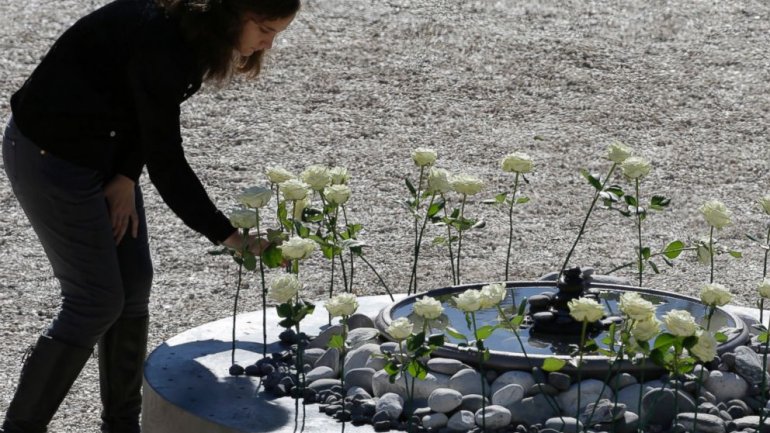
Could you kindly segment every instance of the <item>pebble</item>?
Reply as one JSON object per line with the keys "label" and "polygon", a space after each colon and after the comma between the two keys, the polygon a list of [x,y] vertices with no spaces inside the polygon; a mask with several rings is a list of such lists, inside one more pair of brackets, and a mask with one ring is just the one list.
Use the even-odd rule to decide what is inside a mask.
{"label": "pebble", "polygon": [[309,342],[308,348],[315,348],[326,349],[328,348],[328,344],[332,336],[342,334],[342,326],[338,324],[329,327],[322,331],[316,338]]}
{"label": "pebble", "polygon": [[373,369],[364,367],[350,370],[345,372],[345,387],[362,387],[368,394],[373,395],[373,379],[375,372]]}
{"label": "pebble", "polygon": [[466,410],[460,410],[452,415],[448,420],[447,424],[447,428],[454,431],[463,432],[467,432],[475,427],[475,420],[474,413]]}
{"label": "pebble", "polygon": [[347,336],[347,341],[351,349],[355,349],[367,344],[377,344],[378,342],[379,331],[375,328],[371,327],[364,327],[350,330]]}
{"label": "pebble", "polygon": [[492,395],[504,386],[511,384],[518,384],[525,390],[529,389],[535,384],[535,380],[530,372],[522,371],[507,371],[498,376],[498,377],[491,385],[490,395]]}
{"label": "pebble", "polygon": [[313,369],[306,374],[306,379],[309,384],[317,380],[322,379],[328,379],[335,378],[336,376],[335,372],[329,367],[324,366],[320,366]]}
{"label": "pebble", "polygon": [[[676,418],[676,422],[681,425],[687,430],[691,431],[695,431],[695,427],[699,433],[726,433],[725,421],[718,416],[707,414],[697,414],[697,420],[695,418],[695,413],[680,413]],[[694,423],[697,421],[697,425]]]}
{"label": "pebble", "polygon": [[314,362],[314,367],[320,367],[324,366],[332,369],[336,376],[340,373],[340,352],[336,348],[332,348],[325,351],[323,355]]}
{"label": "pebble", "polygon": [[550,372],[548,375],[548,383],[560,391],[564,391],[568,390],[572,382],[571,377],[567,374],[559,372]]}
{"label": "pebble", "polygon": [[[479,371],[471,369],[463,369],[452,375],[449,381],[449,387],[459,392],[464,395],[473,394],[482,394],[482,377]],[[488,385],[484,385],[484,391],[489,392],[490,388]]]}
{"label": "pebble", "polygon": [[566,433],[577,433],[583,430],[583,424],[579,421],[573,417],[555,417],[549,419],[545,421],[544,426],[547,429],[552,429],[559,432]]}
{"label": "pebble", "polygon": [[371,343],[367,343],[357,348],[352,350],[346,354],[344,364],[344,371],[349,371],[358,368],[365,368],[366,363],[371,356],[376,354],[380,354],[380,345]]}
{"label": "pebble", "polygon": [[556,408],[552,407],[553,402],[549,402],[546,396],[542,394],[539,394],[534,396],[525,398],[507,408],[511,411],[513,424],[519,423],[529,425],[543,423],[548,419],[559,415]]}
{"label": "pebble", "polygon": [[449,419],[447,415],[443,413],[434,413],[427,415],[423,416],[421,420],[423,427],[430,429],[439,429],[447,425]]}
{"label": "pebble", "polygon": [[348,318],[347,323],[349,329],[354,330],[360,328],[375,328],[374,321],[368,316],[364,314],[359,313],[355,313]]}
{"label": "pebble", "polygon": [[508,407],[520,401],[524,398],[524,390],[521,385],[515,384],[509,384],[498,390],[492,397],[492,403],[495,405],[499,405],[504,407]]}
{"label": "pebble", "polygon": [[442,413],[448,413],[456,409],[462,404],[463,396],[460,392],[452,389],[437,389],[432,392],[428,398],[428,405],[432,411]]}
{"label": "pebble", "polygon": [[[762,359],[755,351],[748,347],[744,346],[740,346],[735,349],[735,372],[745,379],[749,384],[761,386],[763,378]],[[764,374],[765,380],[765,384],[770,384],[770,374],[766,370]]]}
{"label": "pebble", "polygon": [[511,423],[511,414],[509,410],[499,405],[492,405],[478,410],[475,414],[475,419],[476,425],[485,427],[492,430],[502,428]]}
{"label": "pebble", "polygon": [[403,411],[404,401],[400,395],[393,393],[387,393],[378,400],[376,404],[376,412],[378,413],[383,412],[387,414],[388,418],[392,421],[398,420],[399,417]]}
{"label": "pebble", "polygon": [[747,382],[740,375],[731,372],[715,371],[711,371],[708,379],[704,385],[705,388],[715,396],[718,402],[722,402],[734,399],[739,399],[745,397],[749,387]]}
{"label": "pebble", "polygon": [[[460,408],[463,410],[467,410],[474,413],[482,407],[482,398],[480,394],[472,394],[468,395],[463,395],[462,402]],[[489,400],[485,397],[486,404],[490,404]]]}
{"label": "pebble", "polygon": [[578,387],[580,390],[580,410],[582,411],[589,403],[594,402],[602,398],[613,400],[614,396],[612,390],[601,381],[594,379],[588,379],[578,383],[572,384],[568,390],[558,395],[556,398],[563,412],[567,414],[575,414],[578,410],[577,405],[578,391]]}
{"label": "pebble", "polygon": [[[642,412],[641,416],[644,420],[645,424],[670,425],[677,414],[674,410],[678,407],[679,412],[694,412],[696,407],[693,399],[681,391],[675,394],[674,390],[657,388],[645,393],[642,400]],[[677,402],[675,405],[675,398]]]}

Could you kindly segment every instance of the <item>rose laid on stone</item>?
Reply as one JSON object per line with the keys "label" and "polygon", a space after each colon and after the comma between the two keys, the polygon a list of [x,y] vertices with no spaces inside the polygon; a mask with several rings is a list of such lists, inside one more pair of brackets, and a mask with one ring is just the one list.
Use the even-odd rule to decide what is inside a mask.
{"label": "rose laid on stone", "polygon": [[709,306],[723,306],[729,303],[732,299],[732,295],[727,287],[718,283],[711,283],[703,287],[700,294],[700,298],[703,303]]}
{"label": "rose laid on stone", "polygon": [[282,253],[282,257],[289,260],[303,259],[308,257],[316,248],[316,244],[313,240],[297,237],[293,237],[278,247]]}
{"label": "rose laid on stone", "polygon": [[430,166],[430,165],[434,164],[437,158],[437,152],[433,149],[418,147],[412,151],[412,158],[416,165],[420,167]]}
{"label": "rose laid on stone", "polygon": [[700,211],[710,226],[719,229],[731,224],[731,211],[721,202],[717,200],[708,200],[700,209]]}
{"label": "rose laid on stone", "polygon": [[584,297],[580,297],[569,301],[568,306],[570,311],[570,315],[576,320],[580,322],[594,322],[600,320],[604,315],[604,309],[598,302],[593,299]]}
{"label": "rose laid on stone", "polygon": [[621,168],[623,175],[629,179],[640,179],[648,174],[651,170],[650,162],[644,158],[635,156],[631,156],[623,161]]}
{"label": "rose laid on stone", "polygon": [[607,159],[617,164],[622,164],[627,158],[631,156],[633,152],[631,148],[622,143],[618,141],[611,144],[608,148],[607,155]]}
{"label": "rose laid on stone", "polygon": [[533,159],[528,155],[521,152],[514,152],[504,157],[501,163],[502,170],[506,172],[522,173],[530,173],[533,169]]}
{"label": "rose laid on stone", "polygon": [[251,187],[244,190],[237,196],[238,201],[244,205],[253,208],[261,208],[268,204],[272,196],[272,191],[267,188],[257,186],[255,187]]}
{"label": "rose laid on stone", "polygon": [[387,328],[386,331],[390,336],[399,341],[403,340],[409,337],[413,330],[413,323],[406,318],[403,317],[393,320]]}
{"label": "rose laid on stone", "polygon": [[452,187],[457,193],[465,195],[474,195],[480,192],[484,187],[483,181],[474,176],[465,174],[461,174],[454,176],[451,180]]}
{"label": "rose laid on stone", "polygon": [[257,216],[255,211],[247,209],[236,209],[230,213],[229,218],[231,225],[235,228],[244,229],[248,229],[252,228],[256,226],[256,220]]}
{"label": "rose laid on stone", "polygon": [[675,309],[668,312],[664,315],[664,321],[667,328],[670,333],[676,336],[685,337],[694,336],[698,329],[698,326],[693,317],[688,311]]}
{"label": "rose laid on stone", "polygon": [[450,180],[450,173],[446,169],[436,168],[431,168],[429,174],[427,184],[428,182],[428,192],[434,194],[444,194],[452,190],[452,186]]}
{"label": "rose laid on stone", "polygon": [[495,284],[486,285],[481,288],[480,295],[480,308],[491,308],[497,306],[507,295],[505,283],[493,283]]}
{"label": "rose laid on stone", "polygon": [[287,302],[294,298],[301,288],[301,284],[297,277],[293,274],[282,274],[272,280],[268,293],[271,299],[280,304],[286,303]]}
{"label": "rose laid on stone", "polygon": [[624,293],[621,295],[619,304],[620,310],[624,313],[631,319],[637,321],[641,321],[646,319],[655,314],[655,307],[650,301],[646,300],[638,293],[629,291]]}
{"label": "rose laid on stone", "polygon": [[280,184],[288,180],[296,178],[293,174],[287,170],[281,167],[268,167],[265,173],[271,183],[276,184]]}
{"label": "rose laid on stone", "polygon": [[351,293],[341,293],[326,301],[324,305],[332,318],[337,317],[349,317],[356,311],[359,305],[356,296]]}
{"label": "rose laid on stone", "polygon": [[453,298],[458,309],[466,313],[470,312],[474,312],[480,309],[481,303],[481,298],[479,290],[468,289]]}
{"label": "rose laid on stone", "polygon": [[295,201],[305,199],[308,195],[309,189],[309,185],[297,179],[288,179],[280,184],[279,187],[283,196],[285,200],[290,201]]}
{"label": "rose laid on stone", "polygon": [[322,165],[311,165],[304,170],[300,175],[301,179],[310,186],[310,188],[316,191],[323,191],[325,187],[331,183],[331,175],[328,168]]}
{"label": "rose laid on stone", "polygon": [[328,201],[332,204],[340,205],[346,203],[349,199],[351,195],[351,189],[347,185],[341,184],[337,184],[335,185],[330,185],[324,189],[324,195]]}
{"label": "rose laid on stone", "polygon": [[415,301],[413,308],[414,313],[426,319],[432,320],[438,318],[443,312],[443,307],[440,301],[430,296],[425,296]]}

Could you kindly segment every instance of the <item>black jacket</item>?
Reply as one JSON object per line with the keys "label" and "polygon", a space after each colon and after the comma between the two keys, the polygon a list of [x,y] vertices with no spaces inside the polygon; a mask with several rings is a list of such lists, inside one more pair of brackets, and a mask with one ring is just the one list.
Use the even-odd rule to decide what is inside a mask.
{"label": "black jacket", "polygon": [[225,216],[217,210],[184,157],[180,128],[180,104],[200,89],[203,72],[190,45],[181,34],[177,20],[167,17],[153,0],[117,0],[80,19],[57,40],[22,88],[12,96],[11,103],[14,120],[21,131],[40,147],[61,158],[99,171],[108,176],[118,173],[137,181],[145,163],[151,180],[165,202],[190,227],[217,243],[227,238],[234,230]]}

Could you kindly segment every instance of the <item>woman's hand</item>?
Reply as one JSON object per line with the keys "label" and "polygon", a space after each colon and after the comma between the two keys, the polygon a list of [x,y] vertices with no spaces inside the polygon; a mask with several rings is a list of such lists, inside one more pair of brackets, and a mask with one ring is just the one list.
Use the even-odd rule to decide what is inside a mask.
{"label": "woman's hand", "polygon": [[130,225],[132,238],[138,237],[139,221],[136,210],[135,193],[135,182],[123,175],[117,174],[108,182],[104,188],[104,192],[108,205],[108,209],[116,245],[121,242]]}
{"label": "woman's hand", "polygon": [[[256,256],[260,256],[263,251],[268,248],[271,244],[270,242],[255,235],[249,235],[247,242],[249,250]],[[221,244],[233,250],[242,250],[244,243],[244,239],[242,235],[239,231],[236,231]]]}

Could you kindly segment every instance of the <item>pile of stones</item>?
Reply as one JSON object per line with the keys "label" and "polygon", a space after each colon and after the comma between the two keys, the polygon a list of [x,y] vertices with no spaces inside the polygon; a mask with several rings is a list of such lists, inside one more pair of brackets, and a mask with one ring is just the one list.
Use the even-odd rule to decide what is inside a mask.
{"label": "pile of stones", "polygon": [[[455,359],[435,358],[426,361],[430,371],[425,379],[415,381],[413,403],[406,402],[406,389],[403,377],[390,384],[388,375],[383,369],[386,362],[383,353],[398,353],[398,345],[392,342],[382,342],[370,317],[356,315],[350,318],[348,340],[351,347],[343,359],[338,350],[326,348],[330,338],[342,331],[339,325],[330,326],[306,344],[304,352],[304,388],[300,390],[294,364],[298,337],[288,330],[281,335],[282,341],[293,345],[292,349],[272,355],[247,368],[245,373],[262,377],[265,390],[279,396],[289,395],[302,398],[305,404],[317,403],[320,411],[339,420],[358,424],[371,423],[376,431],[405,430],[446,433],[480,431],[483,424],[488,432],[547,433],[582,431],[585,424],[589,432],[634,433],[642,421],[644,431],[651,433],[675,433],[694,432],[695,411],[697,410],[697,431],[703,433],[770,433],[770,424],[759,426],[759,413],[763,410],[770,412],[770,405],[764,407],[760,394],[762,383],[762,357],[756,352],[756,341],[719,357],[705,367],[698,366],[693,373],[674,378],[662,377],[640,383],[631,374],[621,373],[606,381],[587,379],[580,383],[581,416],[577,420],[578,385],[569,375],[559,372],[544,372],[537,368],[530,371],[486,371],[483,393],[481,372]],[[343,366],[345,374],[344,387],[338,376]],[[764,384],[770,384],[770,375],[765,373]],[[701,387],[696,383],[697,374],[703,378]],[[486,410],[482,412],[482,393],[485,402]]]}

